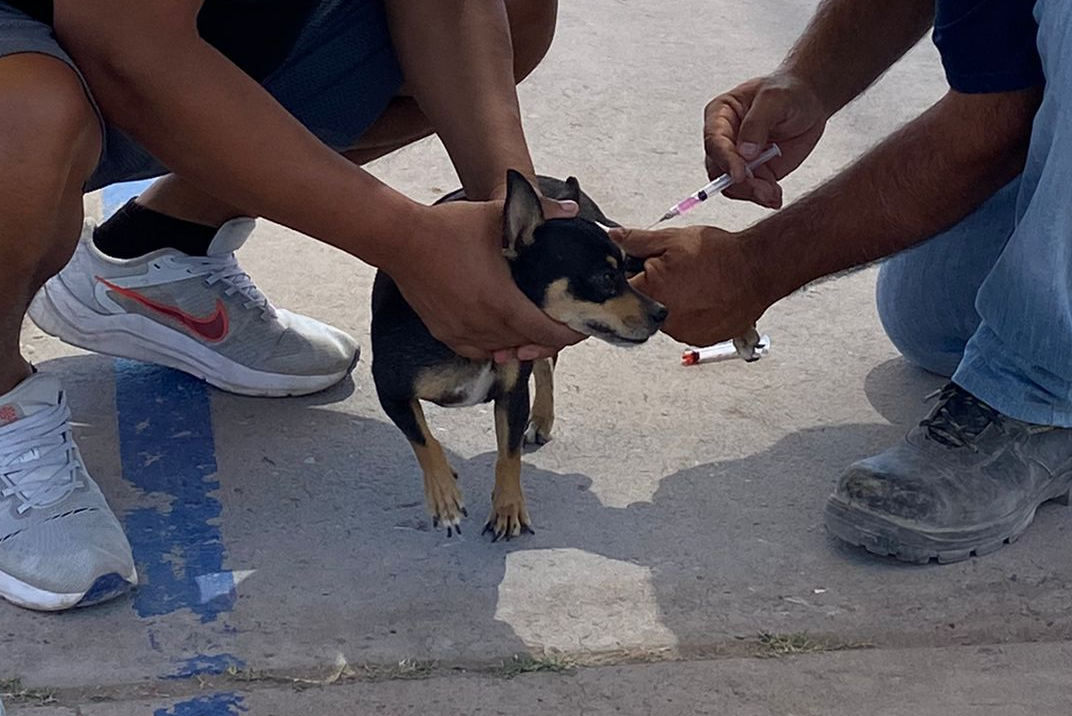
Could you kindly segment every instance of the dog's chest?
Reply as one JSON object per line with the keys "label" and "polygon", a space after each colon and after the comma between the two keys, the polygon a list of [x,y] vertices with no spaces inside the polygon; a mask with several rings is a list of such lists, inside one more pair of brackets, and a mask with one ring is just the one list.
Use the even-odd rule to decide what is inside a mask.
{"label": "dog's chest", "polygon": [[458,386],[456,402],[449,403],[453,406],[464,407],[476,405],[488,401],[491,395],[492,389],[496,384],[497,377],[493,364],[489,362],[485,365],[463,384]]}
{"label": "dog's chest", "polygon": [[492,362],[464,362],[428,367],[419,374],[415,385],[418,398],[438,404],[445,407],[466,407],[489,401],[502,389],[503,369],[495,366]]}

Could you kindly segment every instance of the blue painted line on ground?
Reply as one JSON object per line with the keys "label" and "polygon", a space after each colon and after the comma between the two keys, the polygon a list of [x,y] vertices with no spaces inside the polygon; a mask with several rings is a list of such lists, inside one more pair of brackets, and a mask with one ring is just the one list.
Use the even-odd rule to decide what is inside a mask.
{"label": "blue painted line on ground", "polygon": [[203,623],[214,621],[233,606],[234,593],[231,589],[204,603],[198,576],[223,572],[224,549],[218,521],[221,514],[221,503],[210,494],[219,488],[207,385],[180,372],[127,360],[117,360],[115,377],[121,461],[124,477],[144,492],[169,499],[166,506],[136,509],[126,515],[124,522],[144,584],[135,592],[134,605],[139,616],[152,617],[187,608],[199,615]]}
{"label": "blue painted line on ground", "polygon": [[188,701],[177,703],[169,709],[163,708],[154,711],[154,716],[233,716],[249,710],[243,703],[244,698],[230,691],[209,696],[200,696]]}
{"label": "blue painted line on ground", "polygon": [[[137,509],[125,516],[126,527],[144,583],[136,592],[134,603],[140,617],[157,616],[185,608],[193,610],[205,622],[213,621],[234,604],[234,583],[231,573],[223,570],[224,549],[218,525],[221,509],[219,501],[209,495],[220,486],[214,475],[217,471],[208,389],[204,383],[174,370],[119,359],[115,365],[121,460],[125,478],[145,492],[171,497],[170,504],[164,509]],[[115,184],[103,189],[104,213],[107,217],[128,199],[144,190],[153,180]],[[212,587],[206,600],[206,579]]]}
{"label": "blue painted line on ground", "polygon": [[212,656],[200,655],[184,660],[179,668],[172,674],[162,677],[167,680],[179,680],[192,678],[197,676],[220,675],[226,673],[231,668],[239,669],[244,668],[245,664],[230,654],[221,654]]}
{"label": "blue painted line on ground", "polygon": [[[222,567],[225,554],[219,523],[222,507],[212,493],[219,488],[208,386],[202,382],[177,371],[127,360],[115,361],[115,379],[121,461],[124,478],[147,494],[168,500],[164,507],[135,509],[125,516],[124,524],[142,580],[134,596],[134,608],[140,617],[158,617],[186,608],[199,616],[202,623],[214,623],[224,634],[234,634],[234,628],[217,622],[220,615],[231,610],[235,600],[233,576]],[[230,691],[209,696],[202,696],[154,711],[154,716],[234,716],[248,710],[240,696]],[[162,678],[181,679],[221,674],[231,667],[244,667],[244,662],[229,653],[175,658],[176,671]],[[109,186],[101,192],[104,218],[152,184],[150,180]],[[148,641],[154,650],[163,651],[158,635],[150,628]]]}

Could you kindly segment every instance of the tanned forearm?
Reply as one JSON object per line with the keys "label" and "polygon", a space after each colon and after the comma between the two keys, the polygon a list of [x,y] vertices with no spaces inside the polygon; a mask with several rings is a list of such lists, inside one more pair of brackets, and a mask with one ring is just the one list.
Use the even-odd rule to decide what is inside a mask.
{"label": "tanned forearm", "polygon": [[962,219],[1022,171],[1034,116],[1042,91],[1034,89],[1012,93],[967,95],[951,91],[923,115],[901,129],[826,184],[793,205],[741,233],[750,250],[759,282],[770,287],[771,303],[814,280],[894,254],[936,234]]}
{"label": "tanned forearm", "polygon": [[934,22],[934,0],[824,0],[803,34],[782,63],[780,71],[794,75],[812,86],[830,116],[834,114],[866,89],[916,43]]}
{"label": "tanned forearm", "polygon": [[196,30],[197,0],[146,3],[135,0],[55,0],[56,31],[85,74],[107,119],[136,138],[169,168],[217,198],[256,216],[263,216],[324,240],[377,266],[383,266],[406,252],[400,250],[427,210],[384,185],[318,141],[254,81],[199,37]]}
{"label": "tanned forearm", "polygon": [[446,146],[468,196],[473,199],[503,198],[505,170],[512,168],[532,176],[534,172],[523,132],[520,112],[515,89],[513,50],[506,7],[502,0],[437,0],[431,2],[408,0],[388,0],[386,4],[393,39],[406,79],[406,90],[414,96]]}

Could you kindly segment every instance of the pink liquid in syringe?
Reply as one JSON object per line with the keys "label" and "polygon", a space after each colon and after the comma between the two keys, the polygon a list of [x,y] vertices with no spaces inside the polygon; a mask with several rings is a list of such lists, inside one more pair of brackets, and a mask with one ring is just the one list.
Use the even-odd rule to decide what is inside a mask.
{"label": "pink liquid in syringe", "polygon": [[700,199],[696,197],[689,197],[682,201],[675,207],[679,214],[683,214],[689,211],[701,203]]}

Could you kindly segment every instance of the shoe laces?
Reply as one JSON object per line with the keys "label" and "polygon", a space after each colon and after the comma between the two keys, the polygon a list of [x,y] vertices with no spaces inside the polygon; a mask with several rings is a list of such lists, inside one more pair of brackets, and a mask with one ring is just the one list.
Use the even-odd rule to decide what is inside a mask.
{"label": "shoe laces", "polygon": [[0,428],[0,499],[16,499],[18,513],[22,514],[31,509],[56,503],[84,484],[78,477],[79,469],[78,462],[74,457],[76,448],[69,425],[70,411],[64,402],[39,411]]}
{"label": "shoe laces", "polygon": [[222,282],[226,287],[223,293],[228,296],[238,295],[245,299],[242,305],[246,310],[259,309],[264,320],[270,320],[276,316],[276,312],[269,300],[255,284],[249,274],[240,267],[233,253],[223,256],[185,256],[177,260],[186,265],[189,273],[196,276],[203,276],[205,284],[211,286]]}
{"label": "shoe laces", "polygon": [[927,400],[937,397],[938,403],[929,416],[920,422],[920,427],[926,431],[927,437],[949,447],[969,447],[974,450],[978,450],[973,441],[991,424],[995,424],[1004,432],[1004,427],[1001,413],[955,384],[951,383],[928,396]]}

